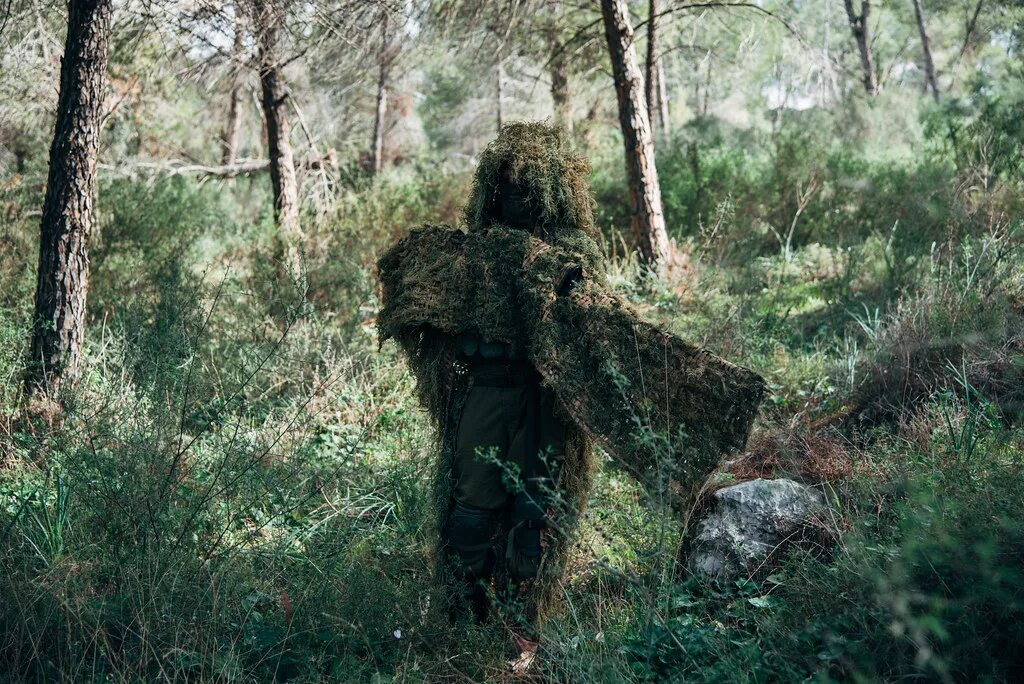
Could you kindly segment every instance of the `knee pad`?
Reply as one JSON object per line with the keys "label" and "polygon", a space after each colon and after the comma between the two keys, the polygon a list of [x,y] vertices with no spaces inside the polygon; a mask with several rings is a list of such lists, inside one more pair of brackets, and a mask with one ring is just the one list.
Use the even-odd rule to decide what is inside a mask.
{"label": "knee pad", "polygon": [[507,557],[508,568],[514,582],[519,583],[535,579],[539,570],[542,553],[541,538],[542,530],[523,526],[514,528],[511,532],[511,537]]}
{"label": "knee pad", "polygon": [[495,512],[456,502],[449,516],[446,528],[446,539],[451,551],[466,572],[478,576],[487,575],[491,544],[496,516]]}
{"label": "knee pad", "polygon": [[527,491],[517,494],[514,504],[514,515],[516,523],[513,528],[509,542],[508,557],[509,567],[514,581],[520,582],[534,579],[538,573],[542,552],[541,538],[547,521],[543,498],[538,493]]}

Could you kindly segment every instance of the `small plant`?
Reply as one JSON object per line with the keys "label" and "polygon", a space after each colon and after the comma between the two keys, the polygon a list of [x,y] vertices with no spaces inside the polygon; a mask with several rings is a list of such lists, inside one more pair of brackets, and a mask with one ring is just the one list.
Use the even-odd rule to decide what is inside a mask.
{"label": "small plant", "polygon": [[44,565],[51,568],[65,553],[67,539],[66,534],[70,527],[70,507],[72,490],[58,473],[53,477],[54,488],[53,497],[42,497],[32,505],[27,506],[27,515],[30,522],[23,532],[24,537]]}
{"label": "small plant", "polygon": [[[952,450],[960,462],[971,460],[983,436],[983,430],[987,427],[991,427],[993,422],[993,406],[985,401],[969,381],[966,358],[962,358],[960,367],[947,360],[947,369],[962,391],[962,395],[949,388],[939,394],[939,404],[944,423],[946,435]],[[963,417],[956,416],[958,407]]]}
{"label": "small plant", "polygon": [[878,308],[870,309],[867,304],[861,303],[865,313],[863,315],[851,310],[850,315],[871,342],[877,342],[882,325],[882,319]]}

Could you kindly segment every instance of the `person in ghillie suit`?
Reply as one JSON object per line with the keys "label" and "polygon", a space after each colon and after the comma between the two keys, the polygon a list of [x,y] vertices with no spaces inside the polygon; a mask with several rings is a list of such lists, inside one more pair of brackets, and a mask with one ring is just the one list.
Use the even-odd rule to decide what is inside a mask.
{"label": "person in ghillie suit", "polygon": [[[518,626],[522,636],[533,636],[538,623],[552,599],[565,562],[565,549],[590,490],[593,467],[591,441],[569,419],[526,355],[527,340],[519,336],[490,337],[478,328],[468,327],[453,335],[433,329],[402,330],[393,335],[409,352],[424,400],[440,429],[442,457],[437,479],[441,561],[454,561],[455,571],[465,584],[464,596],[477,619],[485,620],[490,610],[489,583],[495,578],[519,599],[523,619]],[[541,125],[516,123],[504,127],[499,136],[482,154],[465,216],[465,229],[471,233],[492,229],[516,231],[555,244],[568,241],[582,247],[587,257],[587,276],[603,277],[586,183],[587,162],[569,152],[558,130]],[[510,290],[492,301],[509,328],[526,328],[518,313],[515,293]],[[584,262],[567,267],[555,291],[563,296],[585,275]],[[490,280],[485,273],[475,278],[477,287]]]}
{"label": "person in ghillie suit", "polygon": [[592,444],[596,438],[645,486],[683,497],[710,473],[723,453],[743,446],[765,385],[758,375],[722,360],[644,322],[609,289],[592,214],[587,161],[572,153],[559,130],[543,124],[517,122],[505,126],[482,154],[461,228],[428,225],[414,230],[379,259],[382,305],[377,319],[381,342],[392,337],[400,345],[416,378],[418,392],[437,429],[440,453],[435,485],[440,579],[456,577],[464,589],[455,593],[480,621],[491,612],[491,586],[522,610],[513,631],[533,639],[551,607],[581,512],[590,492],[593,471]]}

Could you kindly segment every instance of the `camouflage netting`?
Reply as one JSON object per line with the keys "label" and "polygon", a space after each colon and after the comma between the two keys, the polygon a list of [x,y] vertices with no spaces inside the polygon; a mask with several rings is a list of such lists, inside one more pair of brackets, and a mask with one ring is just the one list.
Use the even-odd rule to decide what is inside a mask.
{"label": "camouflage netting", "polygon": [[[621,465],[654,492],[686,499],[715,467],[723,454],[743,448],[765,388],[762,378],[647,324],[607,288],[601,252],[596,244],[585,162],[567,150],[557,130],[539,124],[511,124],[483,154],[462,229],[432,225],[413,230],[379,260],[383,304],[377,320],[381,342],[393,337],[409,358],[421,399],[438,427],[440,454],[436,492],[438,533],[449,511],[455,426],[470,380],[454,357],[452,341],[454,334],[471,330],[487,340],[504,342],[531,360],[558,398],[570,428],[562,483],[562,514],[554,521],[540,576],[527,600],[531,614],[542,617],[555,594],[578,516],[588,497],[592,478],[591,439],[598,439]],[[540,218],[533,234],[501,225],[496,216],[497,191],[502,174],[528,186]],[[567,273],[582,268],[582,279],[564,296],[555,294]]]}

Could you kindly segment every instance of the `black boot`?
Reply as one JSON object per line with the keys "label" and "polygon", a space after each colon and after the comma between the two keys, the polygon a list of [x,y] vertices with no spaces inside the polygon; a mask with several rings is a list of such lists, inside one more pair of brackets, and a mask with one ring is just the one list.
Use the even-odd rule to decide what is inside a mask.
{"label": "black boot", "polygon": [[468,608],[477,624],[483,624],[489,619],[491,611],[491,602],[487,586],[482,579],[475,577],[466,577],[460,582],[462,590],[459,595],[449,602],[449,620],[454,625]]}
{"label": "black boot", "polygon": [[488,620],[490,613],[490,599],[486,585],[482,581],[476,580],[467,589],[466,596],[471,610],[477,624],[483,624]]}

